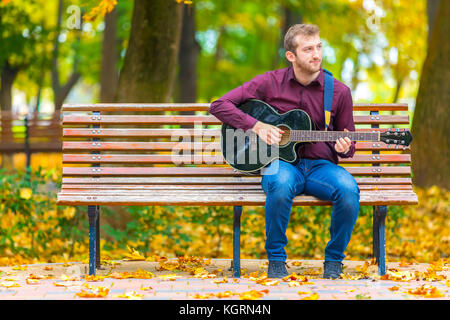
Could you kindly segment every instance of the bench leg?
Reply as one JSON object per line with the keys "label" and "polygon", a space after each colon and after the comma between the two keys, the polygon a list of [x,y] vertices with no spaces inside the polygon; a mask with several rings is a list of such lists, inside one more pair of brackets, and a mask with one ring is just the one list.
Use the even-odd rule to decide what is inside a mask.
{"label": "bench leg", "polygon": [[100,254],[100,206],[96,206],[97,213],[96,230],[96,268],[101,269]]}
{"label": "bench leg", "polygon": [[97,248],[99,248],[99,236],[98,232],[99,212],[99,206],[88,206],[89,230],[89,275],[95,275],[96,271],[97,261]]}
{"label": "bench leg", "polygon": [[378,266],[379,275],[385,275],[386,271],[385,258],[385,221],[387,213],[387,206],[374,206],[373,209],[373,255],[376,259]]}
{"label": "bench leg", "polygon": [[233,259],[232,264],[233,274],[234,278],[240,278],[240,230],[241,222],[242,206],[234,206],[234,210],[233,235]]}

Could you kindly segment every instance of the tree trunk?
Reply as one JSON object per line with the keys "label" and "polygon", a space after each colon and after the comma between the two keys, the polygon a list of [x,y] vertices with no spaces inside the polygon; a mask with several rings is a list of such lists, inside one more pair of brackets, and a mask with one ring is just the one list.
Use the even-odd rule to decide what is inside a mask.
{"label": "tree trunk", "polygon": [[[284,53],[284,37],[286,33],[291,26],[295,24],[303,24],[303,18],[301,14],[295,11],[291,8],[286,6],[281,7],[283,17],[282,20],[280,39],[276,54],[273,63],[273,69],[279,68],[280,60],[283,61],[283,66],[286,67],[292,64],[285,58]],[[280,53],[283,52],[283,54]]]}
{"label": "tree trunk", "polygon": [[[393,98],[392,103],[397,103],[399,99],[400,95],[400,91],[402,87],[404,80],[404,78],[398,78],[400,79],[396,79],[396,84]],[[395,114],[393,111],[392,114]]]}
{"label": "tree trunk", "polygon": [[428,27],[428,42],[430,41],[431,33],[436,19],[437,11],[439,4],[440,0],[427,0],[427,7]]}
{"label": "tree trunk", "polygon": [[447,20],[450,13],[450,1],[440,1],[437,16],[433,29],[426,58],[423,66],[412,126],[412,133],[414,137],[412,144],[412,159],[413,181],[416,186],[427,187],[434,185],[450,189],[450,181],[449,126],[450,122],[448,108],[450,104],[450,62],[450,44],[448,40],[448,34],[450,34],[450,25]]}
{"label": "tree trunk", "polygon": [[1,70],[1,76],[0,99],[0,104],[1,110],[5,110],[9,111],[12,110],[12,86],[15,79],[18,73],[19,69],[11,66],[7,60]]}
{"label": "tree trunk", "polygon": [[[12,111],[12,89],[13,83],[18,73],[19,69],[11,66],[7,60],[1,70],[1,77],[0,100],[0,107],[1,111]],[[2,158],[1,167],[9,170],[10,169],[14,168],[13,159],[13,154],[9,154],[3,153]],[[12,134],[12,123],[8,121],[1,121],[6,117],[0,114],[0,125],[2,133],[8,134]],[[0,144],[2,139],[0,134]]]}
{"label": "tree trunk", "polygon": [[117,21],[118,11],[117,7],[109,13],[105,15],[105,27],[103,36],[102,55],[102,61],[100,79],[100,101],[105,103],[114,102],[114,100],[117,88],[119,75],[117,63],[118,63],[119,53],[117,47]]}
{"label": "tree trunk", "polygon": [[178,54],[179,69],[177,78],[176,93],[176,101],[181,103],[190,102],[196,102],[197,96],[197,62],[199,53],[201,48],[195,38],[195,6],[184,6],[183,13],[182,26],[179,55]]}
{"label": "tree trunk", "polygon": [[120,74],[117,95],[117,102],[143,103],[148,102],[168,102],[171,96],[177,63],[182,17],[182,10],[183,4],[165,0],[135,0],[128,48],[125,57],[123,67]]}
{"label": "tree trunk", "polygon": [[[64,101],[67,97],[72,88],[73,88],[80,78],[81,74],[77,70],[78,63],[78,59],[77,52],[74,60],[72,73],[67,81],[65,85],[61,85],[59,75],[58,59],[59,47],[59,40],[58,40],[60,33],[62,19],[63,5],[63,0],[59,0],[58,12],[57,19],[57,30],[54,41],[52,61],[51,68],[52,84],[52,88],[54,93],[54,97],[55,111],[60,110]],[[80,41],[81,30],[79,30],[77,41]]]}

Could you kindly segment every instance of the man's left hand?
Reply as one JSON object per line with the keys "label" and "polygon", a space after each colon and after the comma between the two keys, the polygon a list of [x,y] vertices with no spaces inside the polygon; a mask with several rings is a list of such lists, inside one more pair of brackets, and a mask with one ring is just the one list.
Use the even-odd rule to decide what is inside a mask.
{"label": "man's left hand", "polygon": [[[344,153],[344,154],[348,152],[350,148],[351,144],[351,140],[347,137],[343,138],[340,138],[336,140],[335,147],[334,147],[337,152],[340,153]],[[348,132],[347,128],[346,130],[345,128],[344,131]]]}

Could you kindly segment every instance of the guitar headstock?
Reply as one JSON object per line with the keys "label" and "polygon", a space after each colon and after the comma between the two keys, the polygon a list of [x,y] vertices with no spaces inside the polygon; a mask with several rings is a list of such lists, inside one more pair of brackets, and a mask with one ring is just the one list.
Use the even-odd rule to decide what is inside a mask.
{"label": "guitar headstock", "polygon": [[405,129],[394,128],[388,130],[384,132],[380,132],[380,140],[384,142],[389,145],[390,144],[395,144],[397,149],[398,144],[399,145],[404,147],[409,146],[413,138],[409,130]]}

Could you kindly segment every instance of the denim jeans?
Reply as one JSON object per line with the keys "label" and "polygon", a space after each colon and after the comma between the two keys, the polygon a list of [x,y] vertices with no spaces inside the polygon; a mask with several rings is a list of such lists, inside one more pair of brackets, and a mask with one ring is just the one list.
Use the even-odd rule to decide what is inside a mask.
{"label": "denim jeans", "polygon": [[266,169],[274,169],[271,174],[263,174],[261,185],[266,195],[265,210],[266,236],[265,250],[269,261],[286,261],[287,256],[284,248],[287,244],[286,232],[291,213],[291,209],[294,197],[301,194],[311,195],[323,200],[332,201],[333,205],[330,227],[330,240],[325,247],[325,261],[342,261],[345,257],[344,252],[350,240],[351,234],[358,215],[359,209],[360,190],[353,176],[342,167],[323,159],[314,160],[306,159],[301,159],[292,164],[278,159],[272,162]]}

